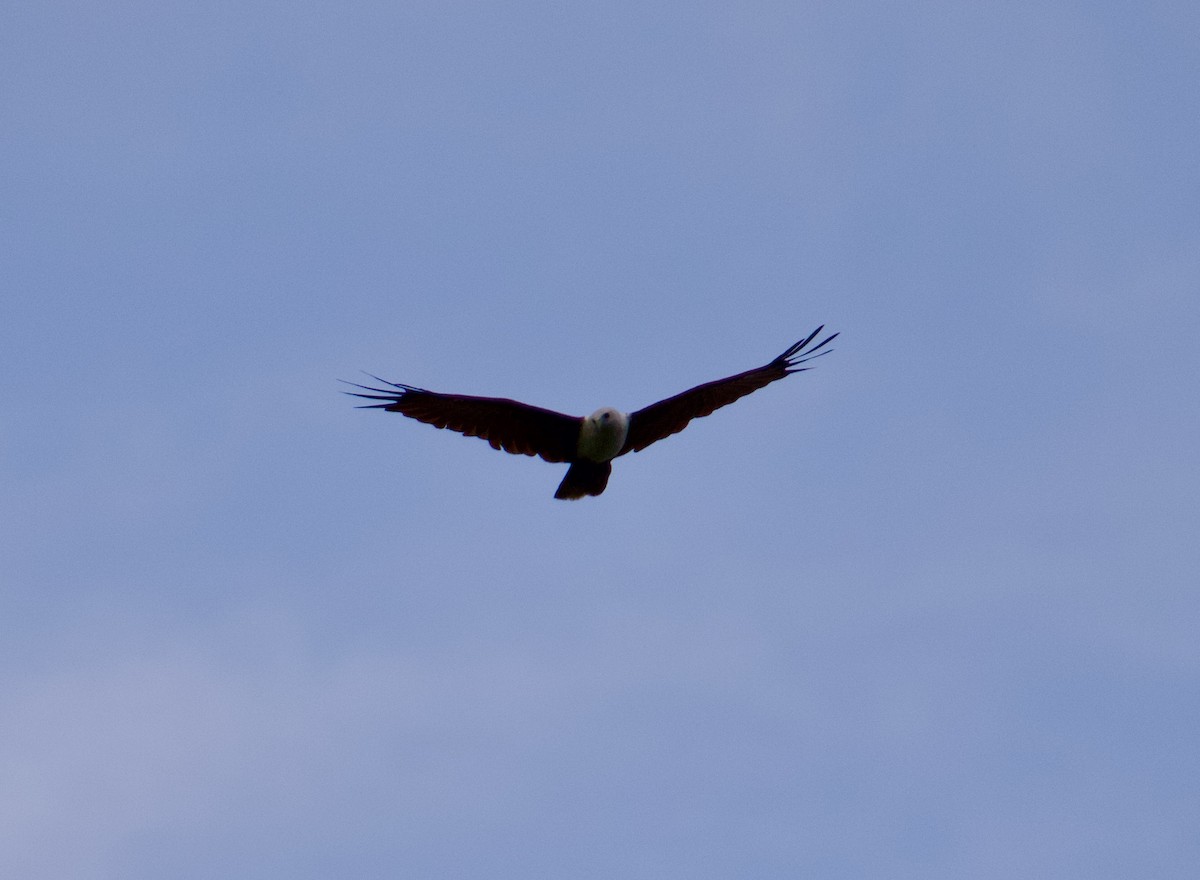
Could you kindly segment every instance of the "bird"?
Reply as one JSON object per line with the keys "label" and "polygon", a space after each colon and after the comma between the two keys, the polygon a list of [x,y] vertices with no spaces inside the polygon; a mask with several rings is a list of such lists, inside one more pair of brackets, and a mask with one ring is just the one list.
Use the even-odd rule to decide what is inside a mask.
{"label": "bird", "polygon": [[809,347],[824,329],[822,325],[763,366],[697,386],[628,414],[606,406],[585,417],[572,416],[505,398],[440,393],[407,384],[396,383],[366,374],[386,388],[345,382],[361,390],[344,392],[373,402],[358,407],[395,412],[433,426],[484,439],[496,450],[542,458],[546,462],[570,464],[553,498],[570,501],[604,493],[616,457],[641,450],[682,430],[691,422],[791,374],[807,370],[810,361],[834,350],[825,347],[840,334],[836,332]]}

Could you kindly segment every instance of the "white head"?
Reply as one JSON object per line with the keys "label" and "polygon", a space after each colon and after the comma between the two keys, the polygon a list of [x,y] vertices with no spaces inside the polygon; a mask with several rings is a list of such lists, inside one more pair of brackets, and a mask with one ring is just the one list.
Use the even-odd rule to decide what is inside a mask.
{"label": "white head", "polygon": [[584,419],[578,444],[578,452],[582,457],[599,462],[607,461],[616,456],[624,445],[628,431],[629,416],[611,407],[604,407]]}

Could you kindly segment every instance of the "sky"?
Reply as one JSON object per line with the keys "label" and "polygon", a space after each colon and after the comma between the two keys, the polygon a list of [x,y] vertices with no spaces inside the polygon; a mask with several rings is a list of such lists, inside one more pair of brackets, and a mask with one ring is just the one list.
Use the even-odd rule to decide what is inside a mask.
{"label": "sky", "polygon": [[[45,0],[3,8],[0,17],[0,745],[0,875],[38,880],[273,878],[1186,878],[1200,861],[1200,507],[1200,353],[1200,7],[1188,2],[635,3],[217,2],[201,4]],[[356,410],[338,382],[371,374],[436,390],[510,397],[580,416],[608,404],[629,412],[694,385],[760,365],[821,324],[841,334],[831,355],[640,453],[619,459],[605,495],[568,503],[551,498],[564,469],[376,410]]]}

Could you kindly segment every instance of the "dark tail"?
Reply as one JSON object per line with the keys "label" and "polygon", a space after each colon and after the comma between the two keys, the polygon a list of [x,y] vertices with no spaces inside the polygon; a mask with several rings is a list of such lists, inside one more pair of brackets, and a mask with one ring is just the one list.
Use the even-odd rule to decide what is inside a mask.
{"label": "dark tail", "polygon": [[555,499],[579,499],[585,496],[599,496],[606,487],[611,471],[611,462],[600,463],[585,461],[578,461],[571,464],[555,494]]}

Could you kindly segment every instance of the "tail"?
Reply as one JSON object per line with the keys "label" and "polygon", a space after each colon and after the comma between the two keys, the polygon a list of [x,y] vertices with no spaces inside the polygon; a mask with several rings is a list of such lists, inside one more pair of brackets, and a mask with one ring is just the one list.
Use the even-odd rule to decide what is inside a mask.
{"label": "tail", "polygon": [[571,464],[555,494],[555,499],[579,499],[585,496],[599,496],[606,487],[611,471],[611,462],[598,463],[587,461],[578,461]]}

